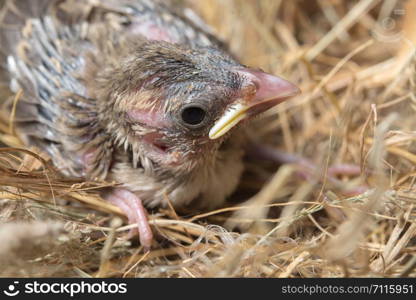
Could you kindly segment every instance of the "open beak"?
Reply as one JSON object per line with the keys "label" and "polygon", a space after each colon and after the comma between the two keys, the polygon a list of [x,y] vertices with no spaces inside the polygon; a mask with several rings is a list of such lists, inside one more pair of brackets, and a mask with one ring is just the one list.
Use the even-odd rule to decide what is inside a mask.
{"label": "open beak", "polygon": [[271,108],[293,96],[294,96],[300,93],[299,87],[279,77],[268,74],[260,71],[256,71],[247,69],[244,69],[237,72],[243,73],[243,76],[247,77],[256,87],[256,92],[250,99],[240,98],[235,101],[228,106],[224,113],[216,122],[209,132],[209,139],[216,139],[224,135],[241,121],[249,117],[257,115]]}

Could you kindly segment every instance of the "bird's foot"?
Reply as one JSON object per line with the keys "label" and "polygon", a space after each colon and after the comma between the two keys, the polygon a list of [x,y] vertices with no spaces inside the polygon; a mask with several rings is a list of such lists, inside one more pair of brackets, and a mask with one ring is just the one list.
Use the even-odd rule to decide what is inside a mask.
{"label": "bird's foot", "polygon": [[[351,176],[357,176],[361,174],[361,170],[358,165],[350,164],[337,164],[329,166],[326,171],[326,174],[321,174],[324,170],[313,162],[305,158],[292,154],[277,150],[267,146],[256,144],[250,145],[248,154],[252,157],[259,159],[271,161],[280,164],[294,164],[298,166],[297,174],[301,177],[309,180],[317,179],[322,182],[325,179],[339,187],[344,187],[344,184],[336,177],[340,175]],[[350,195],[360,194],[369,188],[366,186],[360,186],[353,188],[349,188],[343,191],[347,194]]]}
{"label": "bird's foot", "polygon": [[147,216],[147,212],[142,203],[141,199],[135,194],[125,189],[117,188],[111,191],[110,193],[105,196],[105,199],[111,203],[117,206],[125,213],[128,218],[130,224],[137,223],[137,227],[130,232],[130,236],[139,233],[140,242],[142,246],[146,249],[150,249],[153,239],[153,234],[150,227]]}

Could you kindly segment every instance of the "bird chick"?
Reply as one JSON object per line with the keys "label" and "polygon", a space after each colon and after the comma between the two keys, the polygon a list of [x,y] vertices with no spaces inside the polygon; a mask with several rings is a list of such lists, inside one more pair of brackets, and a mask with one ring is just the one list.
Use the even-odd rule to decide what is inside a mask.
{"label": "bird chick", "polygon": [[165,206],[169,200],[174,207],[212,208],[221,205],[236,187],[242,172],[245,140],[244,130],[240,125],[257,115],[298,93],[298,88],[282,78],[249,68],[237,62],[207,30],[163,2],[141,0],[101,1],[47,0],[11,0],[5,4],[0,22],[0,40],[10,87],[14,92],[22,89],[23,95],[17,105],[15,120],[19,135],[27,145],[34,145],[49,153],[55,165],[66,175],[119,182],[121,185],[106,192],[103,197],[121,208],[131,223],[137,223],[142,246],[151,247],[152,235],[144,207]]}

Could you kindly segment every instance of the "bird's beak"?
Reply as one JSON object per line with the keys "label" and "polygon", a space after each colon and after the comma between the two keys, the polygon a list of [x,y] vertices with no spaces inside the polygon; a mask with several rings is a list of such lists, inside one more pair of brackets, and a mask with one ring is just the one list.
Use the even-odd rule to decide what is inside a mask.
{"label": "bird's beak", "polygon": [[252,96],[239,98],[228,106],[223,115],[215,122],[214,126],[209,130],[209,139],[216,139],[222,136],[241,121],[251,116],[257,115],[271,108],[293,96],[300,93],[299,87],[279,77],[268,74],[260,71],[256,71],[247,69],[237,71],[244,77],[249,79],[256,88],[255,92]]}

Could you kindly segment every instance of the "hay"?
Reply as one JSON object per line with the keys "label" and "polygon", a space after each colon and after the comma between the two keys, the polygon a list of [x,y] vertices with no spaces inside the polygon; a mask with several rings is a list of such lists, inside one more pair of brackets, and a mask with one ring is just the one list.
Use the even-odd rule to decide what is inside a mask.
{"label": "hay", "polygon": [[214,211],[182,215],[172,209],[159,209],[152,212],[151,223],[158,237],[157,246],[145,254],[135,240],[129,241],[126,237],[131,226],[122,226],[120,209],[99,199],[97,190],[115,183],[81,181],[59,175],[46,157],[34,149],[25,150],[15,135],[9,116],[4,115],[0,122],[0,141],[9,147],[0,149],[0,219],[0,233],[2,264],[8,267],[0,269],[0,276],[135,277],[377,277],[416,276],[416,187],[416,100],[414,46],[416,42],[416,1],[366,0],[354,1],[332,0],[289,1],[267,0],[202,1],[188,0],[188,4],[194,8],[230,46],[231,50],[244,63],[285,77],[299,84],[303,94],[271,110],[253,124],[250,136],[274,149],[279,149],[303,158],[303,163],[278,166],[270,162],[247,161],[247,171],[237,191],[225,208]]}

